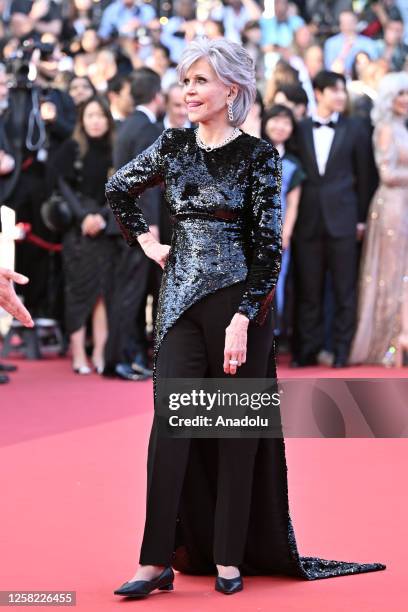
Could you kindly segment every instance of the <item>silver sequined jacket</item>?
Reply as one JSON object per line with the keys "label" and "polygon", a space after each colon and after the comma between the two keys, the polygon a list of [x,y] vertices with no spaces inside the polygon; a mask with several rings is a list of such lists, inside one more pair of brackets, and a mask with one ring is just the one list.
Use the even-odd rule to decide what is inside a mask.
{"label": "silver sequined jacket", "polygon": [[195,302],[210,292],[245,280],[245,290],[238,310],[260,326],[264,321],[273,296],[279,273],[281,260],[281,206],[280,202],[281,162],[276,149],[265,141],[242,132],[236,139],[217,149],[208,152],[197,146],[193,128],[168,129],[145,151],[120,169],[111,177],[106,186],[106,197],[129,245],[135,244],[138,235],[148,231],[148,226],[137,203],[138,198],[145,189],[164,182],[167,207],[174,223],[171,247],[163,272],[156,323],[156,352],[164,335],[182,313]]}

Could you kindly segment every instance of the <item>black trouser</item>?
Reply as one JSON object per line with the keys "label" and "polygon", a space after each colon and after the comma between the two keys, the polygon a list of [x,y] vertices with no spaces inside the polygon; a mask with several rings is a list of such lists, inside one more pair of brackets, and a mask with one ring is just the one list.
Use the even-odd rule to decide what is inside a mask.
{"label": "black trouser", "polygon": [[333,338],[332,344],[334,353],[342,357],[347,357],[355,328],[356,304],[357,254],[355,236],[335,238],[322,234],[311,239],[296,239],[293,248],[296,289],[296,334],[297,358],[304,359],[317,354],[324,345],[324,316],[323,312],[326,271],[330,269],[334,301],[334,309],[332,334]]}
{"label": "black trouser", "polygon": [[107,305],[108,309],[109,334],[105,349],[105,364],[108,369],[128,360],[128,349],[129,339],[135,337],[135,323],[136,315],[143,304],[148,277],[149,265],[149,260],[144,253],[141,247],[128,247],[122,239],[118,236],[117,252],[114,278],[112,280],[112,287]]}
{"label": "black trouser", "polygon": [[135,331],[134,336],[129,339],[127,349],[130,363],[138,353],[140,355],[147,360],[150,346],[146,332],[146,307],[148,294],[152,296],[152,317],[154,322],[157,311],[157,305],[162,275],[162,269],[156,262],[146,257],[148,266],[147,277],[145,292],[138,311],[136,314]]}
{"label": "black trouser", "polygon": [[[243,293],[243,282],[218,290],[200,300],[182,314],[164,338],[160,347],[156,366],[157,378],[221,378],[227,376],[223,370],[225,331],[238,307]],[[140,555],[140,564],[169,565],[174,547],[177,516],[191,440],[186,438],[161,437],[157,435],[156,419],[154,419],[149,443],[148,460],[148,480],[145,530]],[[243,560],[250,509],[254,461],[260,439],[225,438],[217,440],[218,462],[217,498],[215,507],[213,552],[215,564],[238,566]],[[247,355],[246,363],[239,367],[235,376],[248,378],[267,377],[268,358],[273,347],[273,322],[270,310],[263,326],[257,326],[251,322],[248,328]],[[214,443],[214,439],[203,440],[199,442]]]}

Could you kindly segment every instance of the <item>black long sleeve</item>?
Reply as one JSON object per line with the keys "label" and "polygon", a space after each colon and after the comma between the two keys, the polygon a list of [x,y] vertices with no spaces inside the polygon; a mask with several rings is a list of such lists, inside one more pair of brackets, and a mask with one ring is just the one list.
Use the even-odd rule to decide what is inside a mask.
{"label": "black long sleeve", "polygon": [[367,213],[376,185],[376,174],[371,140],[369,131],[361,119],[355,118],[355,129],[358,133],[358,137],[355,140],[355,144],[353,152],[353,160],[355,180],[355,185],[358,198],[358,221],[363,223],[366,219]]}
{"label": "black long sleeve", "polygon": [[152,145],[118,170],[107,183],[105,192],[108,201],[124,236],[130,246],[136,244],[138,235],[149,231],[148,223],[138,203],[141,195],[147,188],[160,184],[164,180],[161,149],[165,131]]}
{"label": "black long sleeve", "polygon": [[282,242],[282,236],[281,203],[280,199],[282,168],[282,163],[277,152],[269,148],[257,157],[252,177],[253,226],[252,230],[254,249],[246,282],[246,288],[238,311],[257,323],[262,324],[274,294],[281,266]]}

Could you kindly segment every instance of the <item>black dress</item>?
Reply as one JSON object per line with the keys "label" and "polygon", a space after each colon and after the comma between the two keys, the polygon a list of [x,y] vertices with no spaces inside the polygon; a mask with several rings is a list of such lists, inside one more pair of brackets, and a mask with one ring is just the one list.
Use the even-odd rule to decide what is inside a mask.
{"label": "black dress", "polygon": [[[136,244],[137,235],[149,231],[136,199],[146,188],[164,182],[167,206],[174,222],[174,227],[170,252],[164,268],[157,312],[154,358],[154,370],[164,337],[186,311],[200,300],[223,288],[243,282],[244,289],[238,311],[246,315],[255,325],[262,326],[269,312],[280,268],[281,256],[281,210],[280,206],[281,162],[276,149],[266,142],[243,133],[225,146],[208,152],[197,146],[193,129],[166,129],[152,146],[116,172],[106,186],[107,199],[129,245]],[[240,567],[242,574],[286,574],[309,580],[386,569],[384,564],[347,562],[299,556],[288,508],[287,472],[284,439],[262,438],[259,444],[255,464],[250,516],[244,561]],[[206,444],[192,445],[180,505],[172,566],[179,571],[195,574],[212,574],[217,572],[213,561],[211,539],[202,535],[212,533],[213,490],[207,476],[216,469],[216,457],[206,450]],[[274,349],[272,345],[267,376],[276,379]],[[156,397],[157,380],[154,374],[154,392]]]}
{"label": "black dress", "polygon": [[55,185],[60,178],[59,187],[75,212],[75,223],[63,236],[63,249],[62,253],[64,280],[65,323],[67,333],[71,334],[85,325],[99,297],[109,298],[114,272],[116,238],[103,231],[94,237],[84,236],[81,229],[81,223],[87,214],[100,213],[109,225],[109,208],[106,204],[104,189],[112,164],[112,152],[110,143],[106,137],[96,138],[88,138],[88,149],[82,159],[79,153],[78,143],[73,139],[69,139],[60,147],[52,161],[53,181]]}

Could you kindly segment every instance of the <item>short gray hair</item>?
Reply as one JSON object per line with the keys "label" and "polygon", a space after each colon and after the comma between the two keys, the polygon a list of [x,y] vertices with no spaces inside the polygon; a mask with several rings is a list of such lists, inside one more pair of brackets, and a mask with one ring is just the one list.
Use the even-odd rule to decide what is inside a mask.
{"label": "short gray hair", "polygon": [[371,112],[371,118],[374,124],[375,125],[381,121],[390,121],[393,116],[393,102],[400,91],[408,90],[408,76],[407,72],[393,72],[386,75],[381,80],[374,106]]}
{"label": "short gray hair", "polygon": [[254,62],[249,54],[240,44],[223,39],[217,39],[211,40],[206,37],[198,37],[185,48],[177,67],[177,71],[180,81],[183,81],[187,72],[193,63],[202,58],[206,59],[213,68],[221,82],[228,86],[235,84],[238,88],[238,93],[233,103],[232,109],[234,118],[230,125],[238,126],[242,124],[246,118],[248,113],[256,98],[256,83]]}

